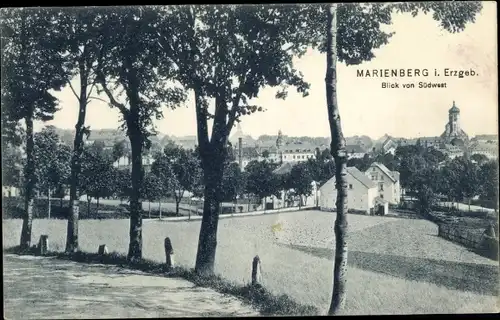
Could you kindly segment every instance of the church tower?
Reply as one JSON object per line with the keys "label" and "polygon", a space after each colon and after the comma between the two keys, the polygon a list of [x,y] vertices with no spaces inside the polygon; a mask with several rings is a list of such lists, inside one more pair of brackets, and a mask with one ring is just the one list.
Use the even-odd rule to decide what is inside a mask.
{"label": "church tower", "polygon": [[441,136],[443,142],[448,143],[455,145],[463,146],[468,141],[468,137],[466,133],[461,129],[460,122],[460,109],[456,105],[454,100],[453,104],[449,111],[448,118],[448,122],[445,127],[445,132]]}
{"label": "church tower", "polygon": [[450,133],[452,135],[456,135],[460,131],[460,127],[459,122],[460,112],[459,108],[455,105],[455,101],[453,101],[453,105],[449,110],[449,117]]}

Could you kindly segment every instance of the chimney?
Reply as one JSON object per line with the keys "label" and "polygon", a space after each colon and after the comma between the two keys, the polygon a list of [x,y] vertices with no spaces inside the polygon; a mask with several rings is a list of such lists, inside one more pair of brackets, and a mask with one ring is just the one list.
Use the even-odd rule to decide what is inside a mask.
{"label": "chimney", "polygon": [[241,171],[243,171],[242,164],[242,137],[239,137],[238,140],[238,163]]}

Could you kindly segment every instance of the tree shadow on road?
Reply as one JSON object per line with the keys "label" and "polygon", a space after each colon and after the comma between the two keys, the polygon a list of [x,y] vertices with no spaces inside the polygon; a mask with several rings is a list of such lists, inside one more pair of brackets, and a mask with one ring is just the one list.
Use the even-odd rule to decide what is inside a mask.
{"label": "tree shadow on road", "polygon": [[[409,280],[428,282],[445,287],[449,289],[475,292],[475,293],[498,296],[498,284],[499,270],[498,266],[440,260],[412,257],[408,257],[386,254],[373,253],[357,251],[348,251],[348,264],[354,267]],[[333,260],[333,250],[328,248],[323,248],[284,244],[280,245],[304,252],[322,258]]]}

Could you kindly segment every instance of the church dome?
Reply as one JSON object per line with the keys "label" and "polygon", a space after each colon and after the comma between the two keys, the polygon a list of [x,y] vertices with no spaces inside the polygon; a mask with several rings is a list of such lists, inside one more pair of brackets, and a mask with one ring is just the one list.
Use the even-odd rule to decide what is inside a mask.
{"label": "church dome", "polygon": [[449,109],[449,113],[460,113],[460,109],[455,105],[455,101],[453,101],[453,106]]}

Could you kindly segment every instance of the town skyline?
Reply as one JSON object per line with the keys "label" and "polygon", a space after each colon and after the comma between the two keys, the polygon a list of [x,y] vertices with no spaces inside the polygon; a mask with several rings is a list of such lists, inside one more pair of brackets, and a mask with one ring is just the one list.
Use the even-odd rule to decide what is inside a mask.
{"label": "town skyline", "polygon": [[[485,2],[483,9],[476,22],[467,26],[464,32],[453,34],[443,31],[430,16],[423,15],[413,18],[407,14],[394,14],[393,24],[386,28],[396,32],[389,44],[375,51],[375,59],[357,66],[348,66],[338,62],[338,94],[344,136],[368,136],[374,140],[386,135],[397,137],[414,138],[441,135],[447,122],[448,112],[454,100],[461,111],[461,127],[471,137],[484,134],[498,134],[496,20],[496,3]],[[304,73],[304,79],[311,84],[310,95],[304,98],[291,88],[287,100],[274,99],[275,88],[264,88],[252,102],[261,105],[266,111],[241,118],[241,125],[244,133],[256,138],[262,135],[276,135],[279,129],[287,136],[330,137],[326,107],[324,78],[326,60],[325,55],[310,49],[305,56],[296,60],[295,67]],[[154,121],[157,131],[165,135],[182,137],[196,135],[196,119],[192,96],[186,104],[174,110],[164,109],[164,119]],[[475,70],[478,75],[474,77],[423,77],[390,79],[367,77],[357,77],[357,70],[389,69],[428,69],[433,74],[434,69]],[[46,124],[65,129],[73,129],[76,122],[78,103],[67,86],[55,95],[60,101],[60,111],[56,112],[54,120],[44,123],[37,123],[35,127],[37,131]],[[121,118],[118,111],[97,100],[91,100],[88,110],[86,124],[91,130],[119,128]],[[390,80],[414,82],[447,82],[447,88],[421,89],[381,89],[381,83]],[[425,45],[426,51],[418,50]]]}

